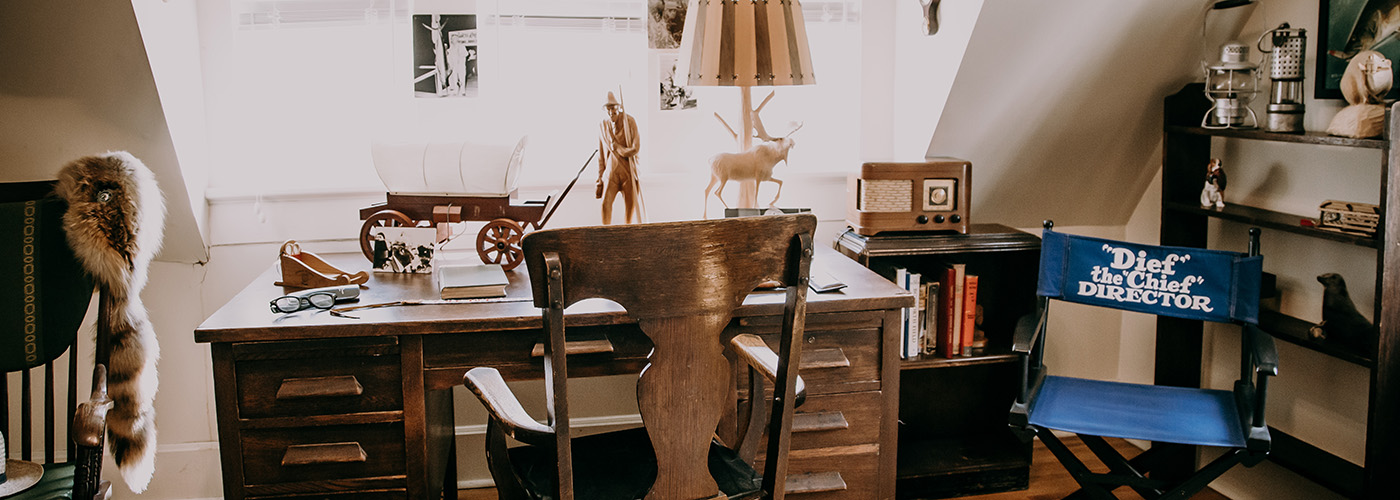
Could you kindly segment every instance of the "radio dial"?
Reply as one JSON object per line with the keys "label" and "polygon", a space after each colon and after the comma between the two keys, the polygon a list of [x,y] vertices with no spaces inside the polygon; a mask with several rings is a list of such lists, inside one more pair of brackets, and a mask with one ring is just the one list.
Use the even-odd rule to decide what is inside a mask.
{"label": "radio dial", "polygon": [[957,223],[961,222],[961,216],[957,214],[955,214],[950,216],[950,221],[953,223]]}
{"label": "radio dial", "polygon": [[928,223],[929,218],[925,215],[920,215],[916,218],[916,222],[919,224],[924,224]]}
{"label": "radio dial", "polygon": [[935,215],[934,218],[935,223],[942,223],[945,221],[945,217],[942,215]]}

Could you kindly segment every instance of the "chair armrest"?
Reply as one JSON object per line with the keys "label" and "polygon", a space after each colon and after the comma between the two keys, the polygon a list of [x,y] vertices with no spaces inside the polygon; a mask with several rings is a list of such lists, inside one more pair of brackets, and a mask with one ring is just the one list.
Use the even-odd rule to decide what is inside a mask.
{"label": "chair armrest", "polygon": [[1031,352],[1037,339],[1045,327],[1047,308],[1043,298],[1039,298],[1036,312],[1022,316],[1017,322],[1013,335],[1012,352],[1027,353]]}
{"label": "chair armrest", "polygon": [[1278,368],[1278,356],[1275,342],[1272,336],[1253,325],[1247,324],[1243,327],[1251,331],[1247,333],[1251,336],[1252,361],[1255,366],[1255,372],[1276,377]]}
{"label": "chair armrest", "polygon": [[491,418],[499,422],[507,435],[519,441],[538,446],[554,446],[554,433],[553,429],[534,420],[523,408],[498,371],[494,368],[478,367],[470,370],[464,375],[464,384],[476,395],[488,412]]}
{"label": "chair armrest", "polygon": [[101,449],[104,443],[104,437],[106,430],[106,417],[113,404],[107,393],[106,369],[104,365],[98,364],[94,367],[92,392],[89,400],[80,404],[75,412],[71,426],[71,437],[77,445],[82,446]]}
{"label": "chair armrest", "polygon": [[[776,384],[777,378],[778,355],[759,337],[752,334],[740,334],[732,338],[730,342],[738,356],[760,373],[771,383]],[[799,408],[805,400],[806,394],[805,382],[799,375],[796,380],[794,406]]]}

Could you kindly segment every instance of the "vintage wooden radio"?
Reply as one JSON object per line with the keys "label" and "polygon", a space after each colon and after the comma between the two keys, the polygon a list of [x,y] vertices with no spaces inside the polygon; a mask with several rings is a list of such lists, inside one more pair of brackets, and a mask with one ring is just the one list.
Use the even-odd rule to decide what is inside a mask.
{"label": "vintage wooden radio", "polygon": [[970,200],[970,162],[952,158],[932,158],[923,162],[886,162],[864,163],[859,174],[849,178],[847,223],[859,234],[867,236],[886,231],[952,231],[966,233],[969,224]]}

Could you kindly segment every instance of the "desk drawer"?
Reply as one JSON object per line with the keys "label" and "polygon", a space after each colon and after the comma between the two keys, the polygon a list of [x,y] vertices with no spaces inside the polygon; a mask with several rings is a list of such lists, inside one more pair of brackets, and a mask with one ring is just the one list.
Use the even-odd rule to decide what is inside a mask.
{"label": "desk drawer", "polygon": [[331,415],[378,411],[393,411],[402,409],[402,387],[399,360],[394,356],[352,356],[297,359],[240,361],[236,363],[239,415],[243,419],[290,416]]}
{"label": "desk drawer", "polygon": [[[534,349],[544,342],[545,336],[541,330],[504,331],[430,335],[423,337],[424,364],[431,371],[447,371],[452,373],[453,385],[461,384],[461,373],[473,367],[488,366],[498,368],[506,379],[537,379],[543,376],[542,358]],[[605,352],[573,353],[568,358],[570,376],[586,376],[605,373],[638,372],[646,365],[646,358],[652,349],[652,343],[635,324],[607,326],[571,327],[566,330],[570,345],[607,346]]]}
{"label": "desk drawer", "polygon": [[795,450],[874,443],[879,441],[881,402],[881,393],[876,391],[858,393],[809,396],[803,405],[795,411],[791,450]]}
{"label": "desk drawer", "polygon": [[[878,498],[878,486],[877,475],[879,456],[877,444],[799,450],[794,450],[789,454],[788,475],[786,492],[790,497],[804,500],[846,499],[855,500],[865,500]],[[763,466],[761,457],[757,466],[761,472]]]}
{"label": "desk drawer", "polygon": [[403,426],[401,422],[375,424],[243,430],[242,453],[245,481],[249,486],[283,483],[304,483],[361,478],[384,478],[390,476],[402,476],[405,465]]}
{"label": "desk drawer", "polygon": [[[815,331],[809,330],[804,333],[804,342],[799,372],[807,386],[809,395],[826,394],[876,390],[880,389],[880,329],[867,329]],[[779,339],[775,329],[772,333],[745,329],[744,333],[759,333],[768,345],[777,353]],[[746,388],[740,387],[741,394],[747,394]]]}

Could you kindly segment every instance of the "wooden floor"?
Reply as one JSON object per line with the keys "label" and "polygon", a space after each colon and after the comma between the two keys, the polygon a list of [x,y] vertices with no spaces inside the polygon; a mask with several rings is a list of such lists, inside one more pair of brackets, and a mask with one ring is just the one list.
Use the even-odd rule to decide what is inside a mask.
{"label": "wooden floor", "polygon": [[[1077,489],[1077,485],[1072,478],[1056,460],[1052,454],[1037,440],[1034,447],[1029,490],[963,497],[959,500],[1039,500],[1060,499]],[[1062,439],[1070,449],[1095,471],[1103,471],[1107,470],[1075,436]],[[495,490],[491,488],[459,490],[458,500],[496,500]],[[1125,441],[1116,439],[1108,439],[1110,443],[1121,452],[1130,457],[1137,453],[1137,449]],[[1191,498],[1197,500],[1225,500],[1227,497],[1208,489]],[[1121,488],[1115,492],[1122,500],[1141,499],[1139,495],[1127,488]]]}

